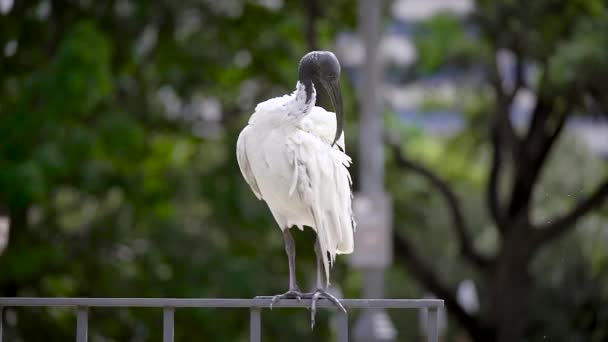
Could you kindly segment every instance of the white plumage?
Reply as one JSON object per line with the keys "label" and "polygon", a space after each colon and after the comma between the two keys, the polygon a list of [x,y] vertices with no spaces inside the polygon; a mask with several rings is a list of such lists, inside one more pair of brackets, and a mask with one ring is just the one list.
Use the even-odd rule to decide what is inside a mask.
{"label": "white plumage", "polygon": [[344,151],[344,134],[332,148],[332,144],[336,130],[336,115],[320,107],[314,106],[316,93],[312,93],[312,101],[307,102],[304,84],[298,82],[294,93],[265,101],[257,106],[247,125],[239,135],[237,146],[237,158],[242,174],[259,200],[264,200],[267,204],[281,230],[297,227],[309,226],[316,231],[322,255],[326,281],[329,283],[329,270],[335,259],[336,254],[347,254],[353,251],[353,234],[355,223],[352,216],[351,201],[351,181],[348,169],[351,159]]}

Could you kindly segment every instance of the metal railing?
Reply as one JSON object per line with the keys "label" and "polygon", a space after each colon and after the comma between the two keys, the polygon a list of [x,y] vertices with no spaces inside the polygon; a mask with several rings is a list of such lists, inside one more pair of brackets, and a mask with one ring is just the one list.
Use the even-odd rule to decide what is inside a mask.
{"label": "metal railing", "polygon": [[[0,297],[0,318],[2,318],[3,309],[7,307],[74,307],[76,315],[76,342],[86,342],[88,338],[88,316],[89,308],[100,307],[150,307],[163,309],[163,342],[174,342],[174,314],[176,308],[248,308],[250,312],[250,342],[261,342],[261,310],[269,308],[270,299],[224,299],[212,298],[206,299],[174,298],[47,298],[25,297]],[[427,323],[427,337],[429,342],[438,342],[438,309],[443,307],[443,300],[427,299],[342,299],[342,304],[348,309],[412,309],[427,310],[428,314]],[[316,306],[323,308],[334,309],[338,314],[338,342],[348,342],[348,315],[337,310],[333,304],[325,300],[320,300]],[[310,308],[310,299],[299,302],[295,300],[283,300],[275,304],[272,308]],[[0,319],[0,342],[3,340],[3,319]]]}

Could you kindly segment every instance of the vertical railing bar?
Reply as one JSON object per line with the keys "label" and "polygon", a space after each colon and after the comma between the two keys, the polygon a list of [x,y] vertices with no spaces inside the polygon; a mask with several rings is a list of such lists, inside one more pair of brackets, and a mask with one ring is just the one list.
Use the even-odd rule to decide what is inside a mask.
{"label": "vertical railing bar", "polygon": [[76,340],[78,342],[87,342],[88,336],[88,308],[80,306],[76,308],[77,323]]}
{"label": "vertical railing bar", "polygon": [[163,342],[174,342],[174,316],[175,308],[171,307],[163,307]]}
{"label": "vertical railing bar", "polygon": [[348,342],[348,335],[349,331],[348,320],[348,316],[347,312],[339,311],[338,314],[338,342]]}
{"label": "vertical railing bar", "polygon": [[3,331],[4,313],[4,307],[0,306],[0,342],[4,341],[3,340]]}
{"label": "vertical railing bar", "polygon": [[427,330],[428,342],[438,342],[438,308],[436,307],[429,307],[427,311]]}
{"label": "vertical railing bar", "polygon": [[253,307],[251,308],[250,309],[250,342],[261,342],[261,312],[260,308],[257,308]]}

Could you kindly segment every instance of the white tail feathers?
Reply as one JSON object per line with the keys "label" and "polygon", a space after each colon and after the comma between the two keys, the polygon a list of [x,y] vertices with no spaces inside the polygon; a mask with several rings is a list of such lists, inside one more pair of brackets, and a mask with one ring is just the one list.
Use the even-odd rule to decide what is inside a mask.
{"label": "white tail feathers", "polygon": [[323,258],[323,262],[326,279],[329,285],[329,272],[335,261],[336,254],[343,254],[352,253],[354,246],[353,236],[355,225],[352,215],[351,179],[347,168],[350,164],[350,157],[307,132],[300,132],[294,136],[293,142],[294,169],[293,177],[297,177],[296,184],[296,190],[302,200],[309,206],[314,224],[313,228],[316,232]]}

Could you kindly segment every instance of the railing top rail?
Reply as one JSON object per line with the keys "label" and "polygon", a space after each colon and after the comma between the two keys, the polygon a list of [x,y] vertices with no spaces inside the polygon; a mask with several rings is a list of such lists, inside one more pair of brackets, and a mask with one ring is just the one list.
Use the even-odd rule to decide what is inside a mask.
{"label": "railing top rail", "polygon": [[[224,298],[70,298],[50,297],[46,298],[38,297],[0,297],[0,306],[9,307],[21,306],[54,307],[60,306],[73,307],[79,306],[90,307],[164,307],[187,308],[269,308],[271,299],[262,298],[248,299]],[[384,308],[388,309],[431,308],[439,308],[444,306],[443,300],[435,299],[342,299],[341,303],[347,308]],[[310,299],[300,300],[282,300],[272,306],[278,308],[297,308],[310,306]],[[318,302],[317,307],[331,308],[336,306],[330,302],[323,300]]]}

